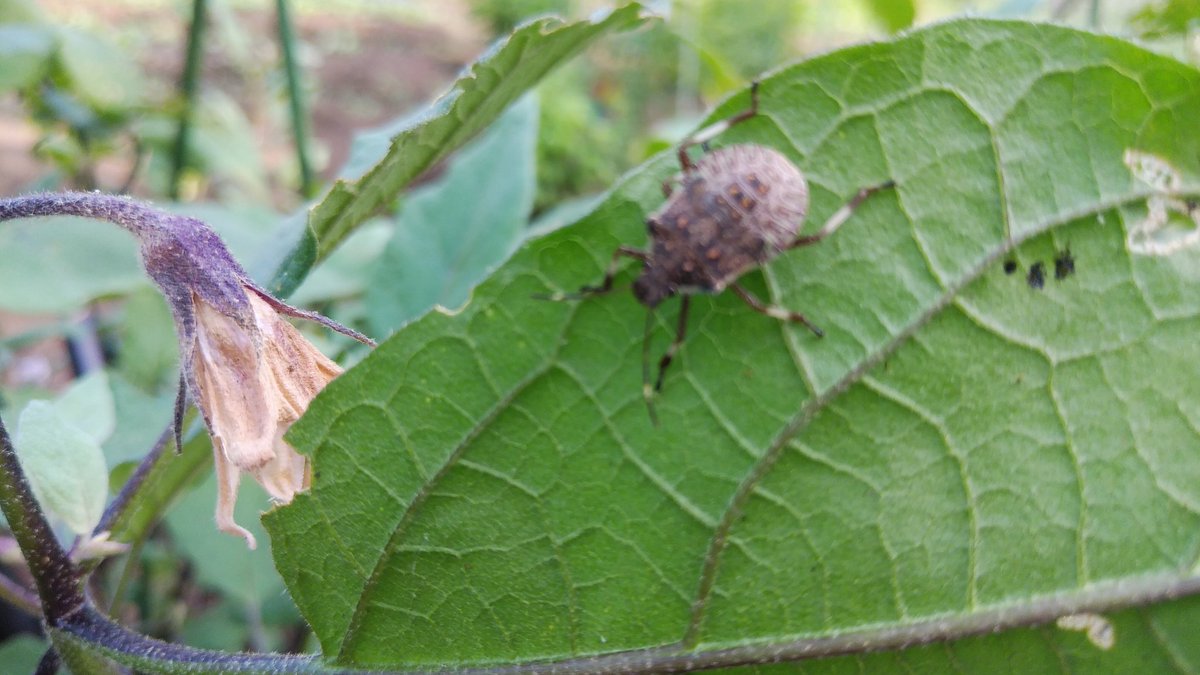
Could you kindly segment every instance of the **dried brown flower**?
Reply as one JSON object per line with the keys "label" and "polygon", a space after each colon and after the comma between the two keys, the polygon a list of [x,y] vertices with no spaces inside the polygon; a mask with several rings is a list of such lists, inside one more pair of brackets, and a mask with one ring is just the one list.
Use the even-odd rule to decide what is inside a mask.
{"label": "dried brown flower", "polygon": [[289,316],[312,320],[374,347],[372,340],[323,316],[286,305],[253,282],[230,254],[218,236],[203,221],[163,212],[135,200],[96,193],[33,194],[0,202],[0,220],[43,215],[75,215],[107,220],[123,227],[140,239],[142,262],[167,299],[175,321],[180,348],[180,385],[175,414],[176,443],[181,445],[180,426],[188,393],[197,403],[212,437],[219,488],[216,521],[220,530],[244,537],[251,548],[257,545],[252,535],[234,522],[233,513],[241,472],[248,472],[278,503],[285,503],[310,485],[309,462],[282,439],[320,390],[342,371],[283,318]]}

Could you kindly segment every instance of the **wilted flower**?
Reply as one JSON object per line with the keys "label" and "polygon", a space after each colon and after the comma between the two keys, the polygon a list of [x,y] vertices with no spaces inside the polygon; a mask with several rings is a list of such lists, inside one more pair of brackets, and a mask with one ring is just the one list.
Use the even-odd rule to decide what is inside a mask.
{"label": "wilted flower", "polygon": [[324,386],[343,371],[320,352],[251,288],[247,294],[254,321],[249,330],[199,297],[195,297],[196,338],[191,365],[199,405],[211,430],[218,483],[217,526],[223,531],[243,536],[253,549],[254,537],[234,522],[233,513],[240,472],[249,472],[277,502],[289,503],[296,492],[310,487],[309,462],[282,439],[285,432],[305,411],[309,403]]}
{"label": "wilted flower", "polygon": [[232,257],[218,236],[203,221],[160,211],[131,199],[94,193],[38,194],[0,201],[0,220],[45,215],[74,215],[108,220],[132,232],[140,240],[143,265],[166,297],[175,321],[180,345],[181,382],[174,420],[177,443],[187,393],[197,402],[212,438],[218,483],[217,526],[223,531],[244,537],[251,548],[256,546],[252,535],[234,522],[233,513],[241,472],[249,472],[277,502],[285,503],[310,485],[309,462],[282,439],[287,429],[302,415],[316,394],[342,371],[284,319],[284,315],[312,320],[374,347],[372,340],[323,316],[288,306],[254,283]]}

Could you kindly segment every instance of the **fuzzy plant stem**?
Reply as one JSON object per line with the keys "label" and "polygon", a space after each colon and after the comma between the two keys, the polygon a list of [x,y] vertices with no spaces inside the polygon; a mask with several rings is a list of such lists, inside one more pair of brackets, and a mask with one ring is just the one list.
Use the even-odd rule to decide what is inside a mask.
{"label": "fuzzy plant stem", "polygon": [[109,221],[139,236],[147,234],[157,228],[158,212],[147,205],[126,197],[95,193],[67,192],[63,193],[41,193],[0,200],[0,221],[29,217],[70,215]]}
{"label": "fuzzy plant stem", "polygon": [[277,26],[289,97],[289,109],[300,178],[300,192],[306,199],[315,196],[317,186],[314,178],[308,151],[307,114],[299,66],[296,55],[296,35],[287,0],[276,0]]}
{"label": "fuzzy plant stem", "polygon": [[203,51],[207,10],[207,0],[193,0],[193,11],[188,33],[184,68],[181,76],[179,88],[182,99],[178,126],[171,161],[168,192],[170,198],[174,201],[179,199],[179,187],[187,162],[190,144],[192,122],[198,96],[198,87]]}
{"label": "fuzzy plant stem", "polygon": [[2,420],[0,420],[0,507],[34,577],[46,621],[52,626],[81,608],[85,602],[81,587],[81,575],[57,540],[45,516],[37,504]]}

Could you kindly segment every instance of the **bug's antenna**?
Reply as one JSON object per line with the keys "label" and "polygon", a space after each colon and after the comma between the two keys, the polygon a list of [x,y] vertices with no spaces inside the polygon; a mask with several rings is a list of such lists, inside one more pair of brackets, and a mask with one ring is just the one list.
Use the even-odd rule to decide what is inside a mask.
{"label": "bug's antenna", "polygon": [[694,145],[705,145],[714,138],[733,126],[756,115],[759,107],[759,84],[757,80],[751,83],[750,91],[751,103],[750,108],[729,118],[714,123],[690,136],[682,141],[677,151],[678,156],[681,166],[685,172],[694,169],[696,165],[689,157],[687,150]]}
{"label": "bug's antenna", "polygon": [[643,339],[642,356],[643,395],[652,425],[658,427],[659,423],[653,400],[655,392],[651,382],[650,373],[650,357],[649,353],[651,337],[654,323],[654,315],[652,310],[647,310]]}

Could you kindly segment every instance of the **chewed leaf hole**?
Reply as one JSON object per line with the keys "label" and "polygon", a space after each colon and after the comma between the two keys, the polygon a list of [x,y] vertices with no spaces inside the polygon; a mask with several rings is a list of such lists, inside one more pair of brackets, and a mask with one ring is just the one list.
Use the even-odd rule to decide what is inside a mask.
{"label": "chewed leaf hole", "polygon": [[1061,629],[1084,632],[1089,642],[1099,649],[1106,651],[1111,650],[1115,644],[1116,638],[1115,630],[1110,621],[1103,616],[1091,613],[1083,613],[1060,617],[1055,624]]}
{"label": "chewed leaf hole", "polygon": [[1124,160],[1134,177],[1159,192],[1147,200],[1145,217],[1133,225],[1127,233],[1127,248],[1134,254],[1156,256],[1167,256],[1200,245],[1200,209],[1195,201],[1178,198],[1178,194],[1182,181],[1180,174],[1171,164],[1156,156],[1134,150],[1126,150]]}

